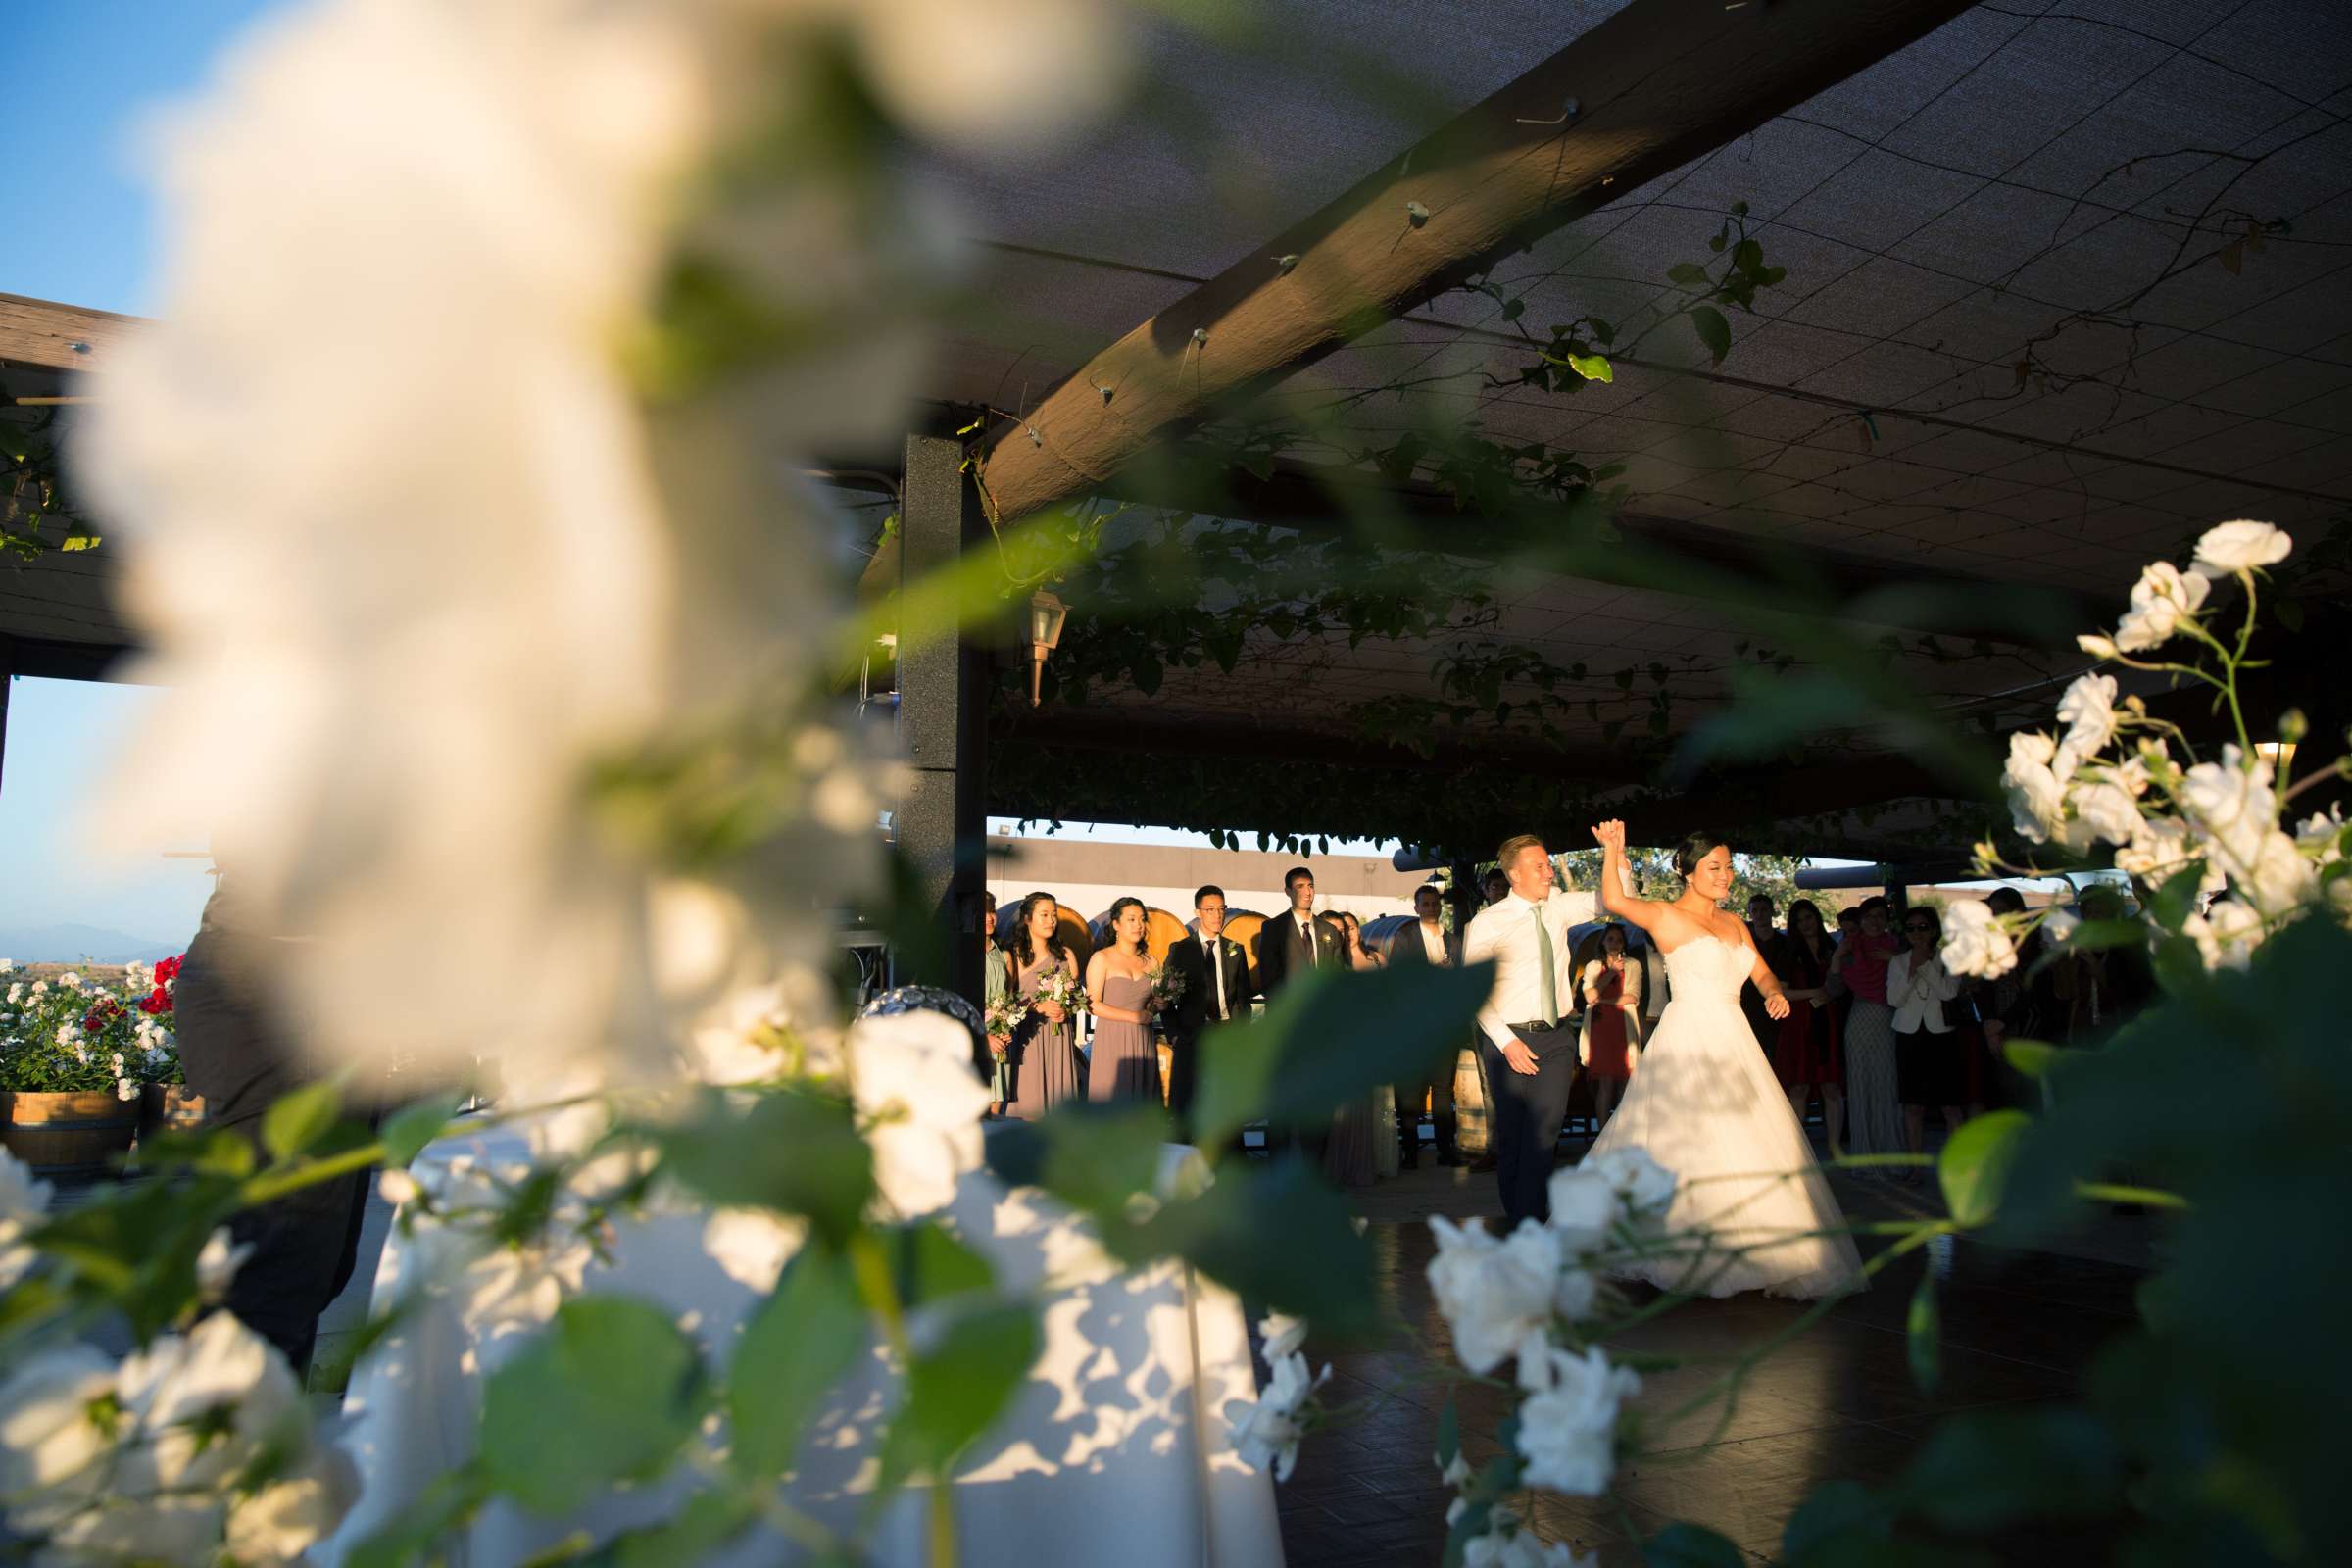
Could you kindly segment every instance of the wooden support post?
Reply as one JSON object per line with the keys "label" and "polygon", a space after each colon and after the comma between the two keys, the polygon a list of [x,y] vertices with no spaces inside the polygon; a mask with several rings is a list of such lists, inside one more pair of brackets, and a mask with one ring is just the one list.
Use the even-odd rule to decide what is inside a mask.
{"label": "wooden support post", "polygon": [[5,790],[5,775],[6,737],[10,691],[14,675],[14,641],[10,638],[0,635],[0,792]]}
{"label": "wooden support post", "polygon": [[[985,760],[985,652],[962,637],[927,637],[902,625],[898,667],[900,727],[914,778],[896,815],[897,841],[938,944],[905,944],[899,956],[899,981],[946,986],[979,1004],[982,999],[979,920],[986,874],[986,825],[981,778]],[[899,535],[901,587],[956,561],[967,546],[986,540],[987,526],[961,469],[964,452],[955,440],[919,435],[906,439]]]}

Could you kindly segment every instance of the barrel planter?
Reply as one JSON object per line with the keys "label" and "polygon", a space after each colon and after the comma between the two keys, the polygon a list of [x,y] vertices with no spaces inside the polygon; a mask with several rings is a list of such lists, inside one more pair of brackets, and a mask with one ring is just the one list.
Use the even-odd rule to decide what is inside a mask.
{"label": "barrel planter", "polygon": [[1223,936],[1241,944],[1248,958],[1248,973],[1252,986],[1260,985],[1261,979],[1256,958],[1255,939],[1264,922],[1264,917],[1256,911],[1242,910],[1230,912],[1223,928]]}
{"label": "barrel planter", "polygon": [[1454,1082],[1457,1149],[1466,1156],[1476,1158],[1488,1153],[1492,1145],[1491,1119],[1485,1084],[1476,1049],[1464,1048],[1458,1054]]}
{"label": "barrel planter", "polygon": [[0,1127],[0,1146],[40,1175],[97,1174],[113,1168],[128,1150],[140,1126],[140,1102],[119,1099],[113,1090],[74,1092],[0,1092],[0,1102],[5,1102],[5,1125]]}
{"label": "barrel planter", "polygon": [[206,1119],[205,1100],[183,1084],[146,1084],[141,1095],[139,1137],[144,1140],[160,1132],[184,1132],[200,1127]]}

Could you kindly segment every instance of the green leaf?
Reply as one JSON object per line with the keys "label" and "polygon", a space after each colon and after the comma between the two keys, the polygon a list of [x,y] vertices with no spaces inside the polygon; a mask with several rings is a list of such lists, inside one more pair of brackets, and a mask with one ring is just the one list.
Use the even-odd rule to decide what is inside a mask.
{"label": "green leaf", "polygon": [[1159,1206],[1144,1223],[1103,1223],[1103,1244],[1119,1259],[1135,1266],[1166,1256],[1182,1257],[1247,1299],[1313,1321],[1319,1330],[1343,1336],[1367,1330],[1379,1320],[1378,1293],[1373,1288],[1371,1244],[1355,1230],[1349,1201],[1298,1159],[1285,1157],[1263,1163],[1227,1161],[1206,1192]]}
{"label": "green leaf", "polygon": [[808,1426],[821,1410],[823,1398],[870,1346],[868,1322],[848,1264],[830,1246],[812,1242],[791,1259],[769,1299],[757,1310],[745,1329],[728,1373],[727,1400],[734,1441],[731,1460],[737,1470],[753,1479],[769,1480],[792,1466]]}
{"label": "green leaf", "polygon": [[1953,1219],[1966,1228],[1986,1224],[1997,1211],[2007,1169],[2032,1122],[2023,1111],[2005,1109],[1986,1113],[1963,1124],[1947,1141],[1936,1162],[1939,1185]]}
{"label": "green leaf", "polygon": [[992,1289],[996,1272],[988,1260],[956,1238],[936,1221],[926,1221],[902,1227],[893,1234],[893,1272],[900,1300],[909,1309],[961,1294]]}
{"label": "green leaf", "polygon": [[1699,306],[1692,309],[1690,316],[1694,330],[1702,343],[1709,351],[1714,362],[1720,364],[1727,356],[1731,348],[1732,334],[1728,320],[1721,312],[1709,306]]}
{"label": "green leaf", "polygon": [[1734,1542],[1712,1530],[1686,1522],[1672,1524],[1642,1544],[1644,1568],[1748,1568],[1747,1560]]}
{"label": "green leaf", "polygon": [[2204,879],[2204,865],[2200,862],[2186,866],[2170,876],[2158,887],[2149,906],[2149,911],[2166,932],[2180,933],[2188,915],[2195,911],[2196,901]]}
{"label": "green leaf", "polygon": [[578,1508],[619,1481],[654,1479],[666,1470],[709,1404],[709,1389],[697,1348],[661,1307],[618,1296],[590,1296],[564,1304],[552,1324],[487,1379],[480,1427],[483,1462],[491,1485],[538,1512],[557,1513]]}
{"label": "green leaf", "polygon": [[1739,243],[1734,249],[1732,257],[1734,268],[1741,271],[1752,272],[1761,268],[1762,252],[1760,243],[1753,239],[1746,239]]}
{"label": "green leaf", "polygon": [[383,1123],[380,1136],[385,1146],[384,1163],[389,1167],[407,1165],[445,1130],[456,1113],[459,1102],[455,1095],[445,1095],[405,1108],[391,1116]]}
{"label": "green leaf", "polygon": [[1166,1116],[1155,1104],[1140,1106],[1074,1106],[1038,1124],[1047,1146],[1039,1180],[1049,1191],[1089,1213],[1115,1218],[1123,1213],[1133,1194],[1152,1194],[1156,1187],[1167,1129]]}
{"label": "green leaf", "polygon": [[1783,1536],[1783,1559],[1792,1564],[1802,1563],[1824,1547],[1853,1542],[1875,1546],[1890,1539],[1893,1505],[1858,1482],[1835,1479],[1818,1487],[1789,1519]]}
{"label": "green leaf", "polygon": [[1938,1427],[1906,1472],[1899,1487],[1907,1505],[1940,1528],[1957,1534],[1990,1534],[2036,1517],[2092,1517],[2112,1506],[2120,1491],[2122,1464],[2111,1435],[2093,1416],[2075,1406],[2050,1406],[2029,1412],[1991,1411],[1962,1413]]}
{"label": "green leaf", "polygon": [[2038,1079],[2046,1073],[2058,1055],[2059,1048],[2047,1042],[2018,1038],[2004,1040],[2001,1048],[2003,1055],[2012,1067],[2025,1076]]}
{"label": "green leaf", "polygon": [[758,1519],[760,1510],[756,1499],[737,1494],[704,1490],[687,1498],[673,1515],[660,1522],[619,1533],[575,1559],[594,1568],[672,1568],[679,1564],[705,1562]]}
{"label": "green leaf", "polygon": [[1940,1383],[1940,1317],[1936,1292],[1936,1273],[1932,1263],[1922,1269],[1922,1277],[1912,1297],[1906,1320],[1906,1336],[1909,1366],[1916,1386],[1923,1394],[1935,1395]]}
{"label": "green leaf", "polygon": [[1460,1453],[1460,1437],[1458,1407],[1455,1397],[1449,1395],[1441,1411],[1436,1440],[1435,1456],[1440,1469],[1447,1468]]}
{"label": "green leaf", "polygon": [[885,1484],[918,1473],[946,1476],[957,1455],[997,1420],[1024,1381],[1043,1342],[1035,1307],[998,1303],[957,1313],[911,1363],[906,1382],[907,1395],[884,1442],[882,1465]]}
{"label": "green leaf", "polygon": [[1694,285],[1706,282],[1709,278],[1706,270],[1697,263],[1685,262],[1676,264],[1669,269],[1668,276],[1671,281],[1686,285]]}
{"label": "green leaf", "polygon": [[706,1095],[691,1118],[638,1129],[662,1148],[665,1172],[718,1204],[763,1206],[807,1216],[829,1239],[838,1240],[856,1228],[873,1191],[870,1151],[857,1131],[848,1103],[827,1097],[796,1091],[759,1092],[748,1104],[716,1092]]}
{"label": "green leaf", "polygon": [[1214,1028],[1205,1035],[1196,1123],[1200,1147],[1217,1149],[1248,1123],[1262,1117],[1280,1126],[1303,1125],[1328,1116],[1349,1096],[1407,1076],[1467,1036],[1470,1022],[1491,987],[1492,968],[1437,969],[1417,965],[1356,974],[1322,970],[1284,988],[1256,1021]]}
{"label": "green leaf", "polygon": [[66,552],[76,552],[92,550],[98,548],[102,542],[102,536],[91,534],[73,534],[63,540],[61,548]]}
{"label": "green leaf", "polygon": [[291,1161],[316,1145],[336,1122],[340,1106],[339,1086],[328,1080],[300,1087],[279,1098],[265,1114],[262,1127],[263,1143],[275,1162]]}
{"label": "green leaf", "polygon": [[1609,360],[1603,356],[1592,354],[1571,354],[1567,357],[1571,368],[1583,379],[1609,383],[1613,382],[1613,368]]}

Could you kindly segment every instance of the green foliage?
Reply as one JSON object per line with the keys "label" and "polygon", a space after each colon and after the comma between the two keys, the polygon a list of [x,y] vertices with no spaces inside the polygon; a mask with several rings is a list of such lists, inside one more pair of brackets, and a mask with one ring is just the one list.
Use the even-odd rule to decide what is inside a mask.
{"label": "green foliage", "polygon": [[262,1127],[263,1145],[274,1161],[289,1161],[311,1151],[336,1125],[341,1103],[340,1089],[332,1082],[321,1081],[297,1088],[273,1102],[264,1116]]}
{"label": "green foliage", "polygon": [[789,1468],[826,1394],[872,1344],[867,1318],[847,1261],[830,1248],[818,1243],[804,1248],[788,1264],[771,1297],[749,1320],[729,1369],[726,1399],[734,1440],[732,1463],[748,1480],[770,1480]]}
{"label": "green foliage", "polygon": [[742,1096],[713,1091],[701,1095],[692,1113],[678,1120],[645,1124],[635,1131],[662,1149],[665,1172],[714,1203],[767,1207],[806,1217],[827,1238],[838,1242],[855,1229],[873,1193],[870,1151],[858,1133],[847,1102],[796,1088]]}
{"label": "green foliage", "polygon": [[1971,1119],[1952,1134],[1937,1157],[1936,1172],[1942,1195],[1955,1223],[1968,1228],[1981,1227],[1992,1219],[1999,1205],[2003,1183],[2030,1127],[2030,1118],[2020,1110],[1997,1110]]}
{"label": "green foliage", "polygon": [[553,1324],[486,1379],[482,1416],[482,1452],[489,1483],[532,1510],[551,1514],[578,1507],[617,1483],[655,1479],[667,1469],[709,1406],[710,1391],[699,1353],[665,1311],[648,1303],[614,1296],[591,1296],[564,1303]]}
{"label": "green foliage", "polygon": [[909,1364],[906,1398],[892,1422],[884,1446],[882,1463],[885,1479],[926,1474],[944,1478],[952,1472],[955,1458],[998,1418],[1028,1374],[1043,1342],[1037,1311],[1027,1303],[974,1304],[951,1312],[945,1326],[927,1336]]}
{"label": "green foliage", "polygon": [[1674,1523],[1643,1543],[1643,1561],[1648,1568],[1745,1568],[1748,1559],[1733,1542],[1716,1532],[1689,1523]]}

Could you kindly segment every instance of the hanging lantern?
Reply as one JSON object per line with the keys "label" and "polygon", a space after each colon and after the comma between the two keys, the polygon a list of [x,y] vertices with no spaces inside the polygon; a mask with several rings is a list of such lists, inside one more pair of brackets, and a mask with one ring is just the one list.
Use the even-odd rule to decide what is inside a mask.
{"label": "hanging lantern", "polygon": [[1067,607],[1051,591],[1041,590],[1032,597],[1029,606],[1029,634],[1032,681],[1032,708],[1042,704],[1042,676],[1048,658],[1057,645],[1067,617]]}

